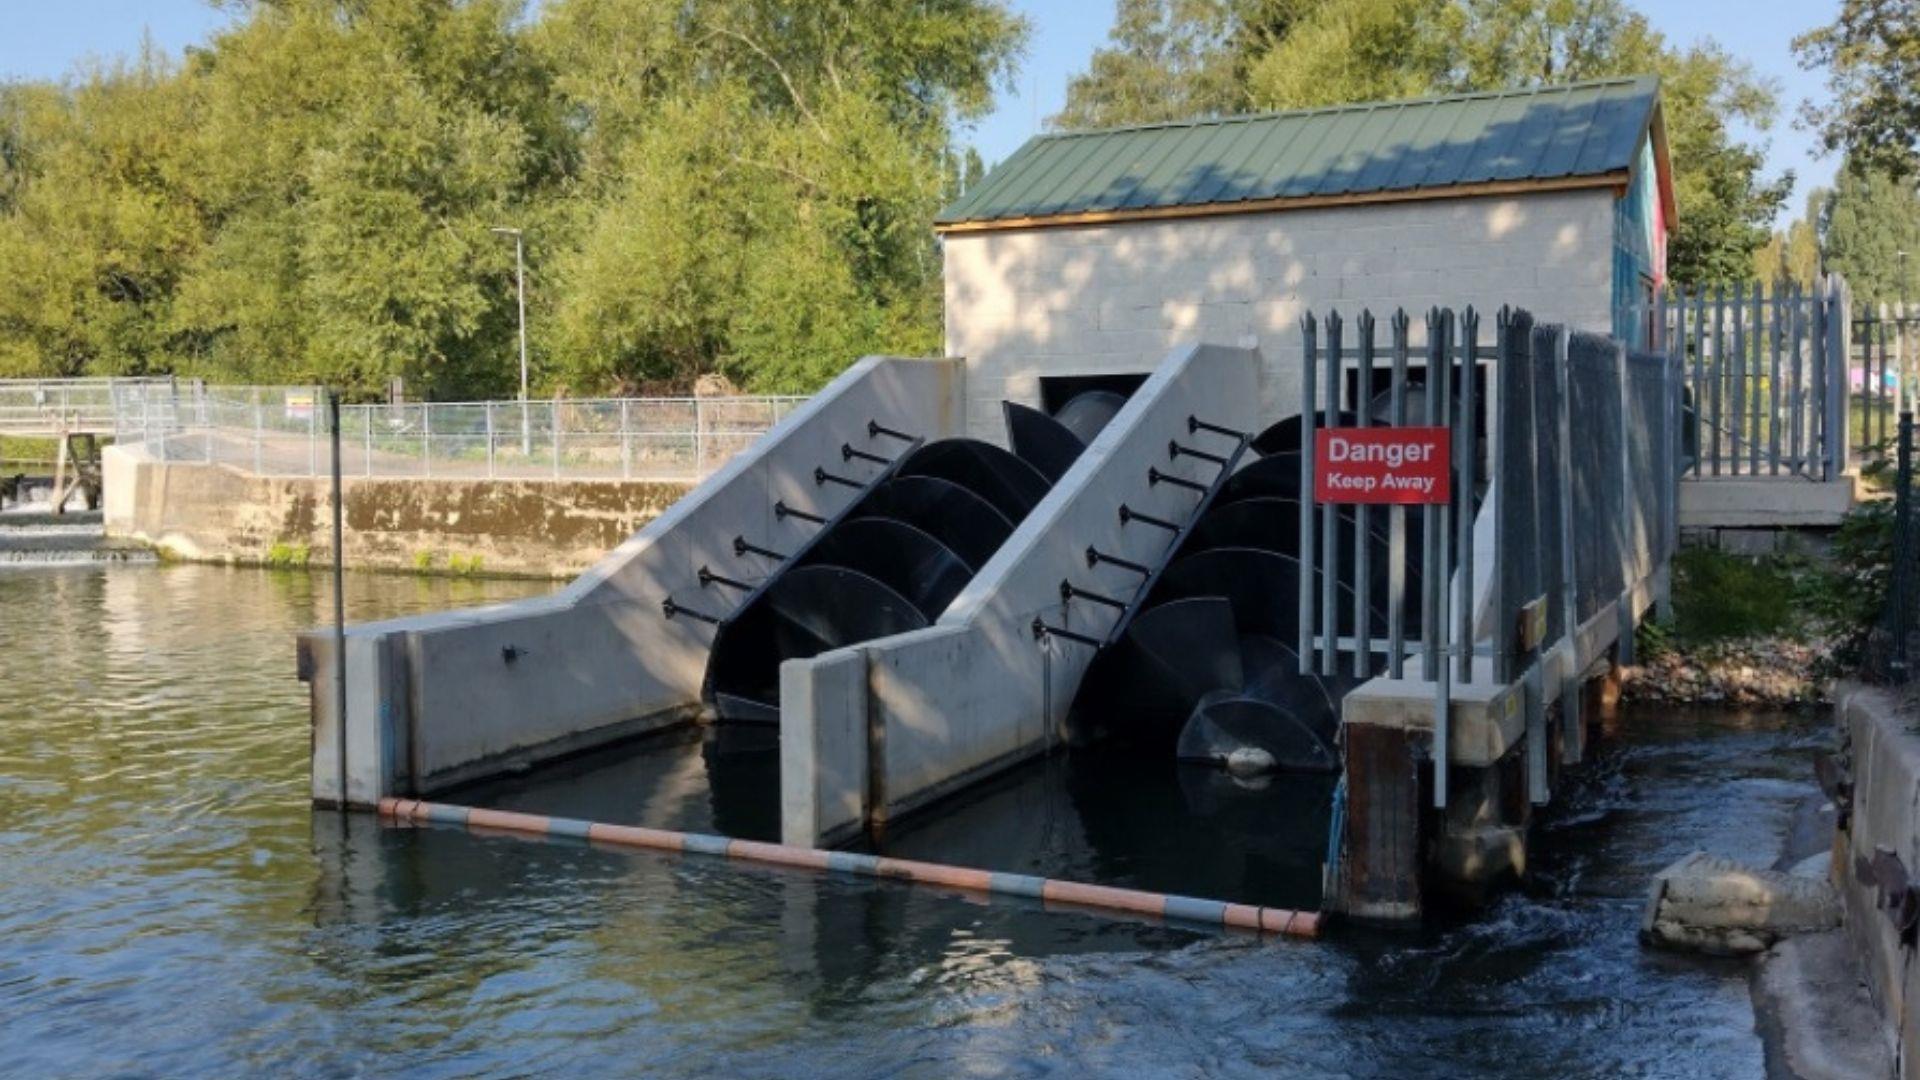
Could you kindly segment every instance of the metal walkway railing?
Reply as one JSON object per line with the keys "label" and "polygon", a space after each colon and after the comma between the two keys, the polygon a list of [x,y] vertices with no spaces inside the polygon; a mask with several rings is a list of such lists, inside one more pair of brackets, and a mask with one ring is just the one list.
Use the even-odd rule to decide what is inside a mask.
{"label": "metal walkway railing", "polygon": [[[349,405],[342,408],[343,471],[349,476],[410,478],[698,480],[763,434],[806,398],[794,396],[693,397]],[[159,460],[228,465],[266,476],[317,477],[329,469],[324,390],[309,386],[211,386],[199,381],[161,377],[0,380],[0,436],[51,438],[70,433],[113,437],[120,444],[142,444]]]}
{"label": "metal walkway railing", "polygon": [[156,390],[172,394],[178,389],[173,378],[85,378],[30,380],[0,380],[0,435],[31,437],[51,437],[68,433],[113,434],[118,414],[116,396],[124,392]]}
{"label": "metal walkway railing", "polygon": [[[701,479],[768,430],[805,398],[778,396],[697,397],[350,405],[341,407],[342,472],[349,477],[561,480],[576,479],[682,481]],[[162,461],[228,465],[266,476],[309,477],[322,475],[331,467],[324,392],[314,387],[233,387],[155,384],[120,388],[111,430],[119,443],[140,443]]]}

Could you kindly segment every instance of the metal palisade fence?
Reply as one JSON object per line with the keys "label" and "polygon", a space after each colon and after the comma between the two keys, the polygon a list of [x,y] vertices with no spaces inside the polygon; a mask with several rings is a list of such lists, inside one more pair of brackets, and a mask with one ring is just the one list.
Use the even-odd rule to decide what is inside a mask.
{"label": "metal palisade fence", "polygon": [[[1796,476],[1813,480],[1836,481],[1846,472],[1851,449],[1872,445],[1849,426],[1850,417],[1872,415],[1850,404],[1878,400],[1886,394],[1884,356],[1870,353],[1855,363],[1848,287],[1838,274],[1827,275],[1815,284],[1746,282],[1662,290],[1650,302],[1631,308],[1631,317],[1654,347],[1683,360],[1686,374],[1682,434],[1689,476]],[[1883,381],[1877,386],[1867,377],[1877,366]]]}
{"label": "metal palisade fence", "polygon": [[1899,416],[1914,409],[1915,364],[1916,328],[1920,328],[1920,307],[1911,308],[1905,303],[1864,305],[1851,321],[1853,363],[1848,376],[1855,411],[1850,426],[1854,450],[1865,458],[1886,458],[1895,451]]}
{"label": "metal palisade fence", "polygon": [[[1623,662],[1630,662],[1636,612],[1649,600],[1664,605],[1665,565],[1678,545],[1678,481],[1687,464],[1682,451],[1684,372],[1677,354],[1631,352],[1613,337],[1536,324],[1525,310],[1501,309],[1485,340],[1483,317],[1470,308],[1427,313],[1422,343],[1414,343],[1404,312],[1380,324],[1367,312],[1348,325],[1337,313],[1304,325],[1300,622],[1298,649],[1302,669],[1412,679],[1434,684],[1436,746],[1446,746],[1450,687],[1454,681],[1524,685],[1529,728],[1529,792],[1538,803],[1547,799],[1546,664],[1570,664],[1583,629],[1610,616],[1616,620]],[[1314,501],[1314,430],[1324,426],[1445,427],[1451,468],[1450,498],[1429,506],[1332,505]],[[1579,673],[1561,667],[1561,708],[1577,717]],[[1446,755],[1437,753],[1434,796],[1445,805]],[[1576,761],[1581,747],[1570,737],[1561,758]]]}
{"label": "metal palisade fence", "polygon": [[[693,481],[704,477],[768,430],[805,398],[731,396],[727,397],[557,400],[351,405],[341,407],[342,471],[349,477],[403,478]],[[330,466],[324,391],[313,387],[204,387],[182,392],[163,387],[138,387],[117,395],[116,441],[142,443],[159,460],[228,465],[261,475],[299,477],[322,476]]]}

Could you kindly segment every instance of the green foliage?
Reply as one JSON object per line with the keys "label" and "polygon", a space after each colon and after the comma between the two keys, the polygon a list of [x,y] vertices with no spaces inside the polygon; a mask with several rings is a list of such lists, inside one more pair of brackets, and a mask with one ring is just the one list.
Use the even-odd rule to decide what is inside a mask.
{"label": "green foliage", "polygon": [[54,463],[58,452],[58,441],[52,438],[23,437],[19,436],[0,436],[0,469],[11,471],[17,466],[27,463]]}
{"label": "green foliage", "polygon": [[370,395],[399,375],[423,398],[502,394],[518,384],[513,248],[489,227],[526,230],[533,373],[540,392],[687,388],[697,375],[718,370],[755,389],[811,390],[865,351],[930,352],[938,342],[938,257],[926,223],[950,192],[980,169],[953,148],[954,125],[983,114],[1020,51],[1027,27],[998,0],[432,0],[231,0],[234,23],[176,66],[150,51],[122,66],[79,73],[70,83],[0,86],[0,262],[14,273],[0,299],[0,375],[168,371],[224,379],[333,383]]}
{"label": "green foliage", "polygon": [[305,569],[311,564],[311,551],[307,544],[291,544],[284,542],[276,542],[269,549],[265,561],[268,567],[278,569]]}
{"label": "green foliage", "polygon": [[457,577],[470,577],[477,576],[483,571],[484,559],[480,554],[466,555],[456,553],[449,556],[448,563],[448,570]]}
{"label": "green foliage", "polygon": [[1904,251],[1920,257],[1920,200],[1910,183],[1895,178],[1892,174],[1861,159],[1851,159],[1836,177],[1836,187],[1825,210],[1824,236],[1827,267],[1844,274],[1857,300],[1894,303],[1904,296],[1920,298],[1901,277],[1903,266],[1897,252]]}
{"label": "green foliage", "polygon": [[1051,122],[1062,127],[1079,128],[1166,121],[1244,111],[1251,105],[1242,70],[1244,59],[1236,45],[1255,21],[1258,4],[1239,0],[1119,0],[1109,46],[1095,51],[1087,71],[1070,79],[1065,107]]}
{"label": "green foliage", "polygon": [[414,553],[412,557],[412,563],[416,571],[424,573],[431,572],[434,566],[435,556],[431,550],[422,550]]}
{"label": "green foliage", "polygon": [[1637,626],[1635,640],[1635,655],[1641,663],[1648,663],[1674,650],[1676,646],[1674,629],[1670,623],[1647,619]]}
{"label": "green foliage", "polygon": [[1692,645],[1732,638],[1781,633],[1793,627],[1796,614],[1794,576],[1773,558],[1756,558],[1731,554],[1710,546],[1684,546],[1673,559],[1674,622],[1671,628],[1674,641]]}
{"label": "green foliage", "polygon": [[[1822,269],[1822,230],[1835,193],[1825,188],[1816,188],[1807,194],[1803,216],[1789,224],[1786,229],[1774,232],[1766,244],[1755,252],[1751,278],[1763,282],[1791,281],[1812,288]],[[1854,286],[1854,296],[1859,297],[1861,292],[1849,274],[1849,284]]]}
{"label": "green foliage", "polygon": [[1621,0],[1121,0],[1111,45],[1097,52],[1087,72],[1071,81],[1066,107],[1053,122],[1070,127],[1154,121],[1257,109],[1289,108],[1648,73],[1660,75],[1679,220],[1669,248],[1669,271],[1679,281],[1743,279],[1792,183],[1790,177],[1764,177],[1762,148],[1734,138],[1735,125],[1765,129],[1777,108],[1771,87],[1712,42],[1675,47]]}
{"label": "green foliage", "polygon": [[1886,604],[1891,577],[1894,531],[1893,500],[1883,499],[1860,503],[1846,515],[1835,535],[1832,556],[1833,572],[1817,595],[1806,598],[1817,612],[1840,623],[1847,638],[1856,644],[1863,641]]}
{"label": "green foliage", "polygon": [[1893,514],[1891,499],[1861,503],[1845,517],[1826,555],[1816,559],[1793,549],[1760,556],[1735,555],[1710,546],[1683,547],[1673,561],[1673,620],[1639,639],[1643,655],[1651,657],[1668,648],[1689,648],[1737,638],[1774,635],[1798,638],[1819,635],[1837,639],[1836,659],[1844,666],[1856,660],[1885,603],[1891,563]]}
{"label": "green foliage", "polygon": [[1808,107],[1807,114],[1829,151],[1842,149],[1863,162],[1905,177],[1920,163],[1920,9],[1909,3],[1892,3],[1885,0],[1843,0],[1835,22],[1796,38],[1794,48],[1805,68],[1826,68],[1832,105],[1822,108]]}

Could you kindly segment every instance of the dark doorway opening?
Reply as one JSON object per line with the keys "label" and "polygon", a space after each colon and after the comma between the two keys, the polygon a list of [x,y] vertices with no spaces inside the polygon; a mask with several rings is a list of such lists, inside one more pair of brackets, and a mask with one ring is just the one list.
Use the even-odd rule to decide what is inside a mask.
{"label": "dark doorway opening", "polygon": [[1128,398],[1148,378],[1147,373],[1116,373],[1111,374],[1040,376],[1041,406],[1049,415],[1056,414],[1065,403],[1081,393],[1097,390],[1109,391]]}

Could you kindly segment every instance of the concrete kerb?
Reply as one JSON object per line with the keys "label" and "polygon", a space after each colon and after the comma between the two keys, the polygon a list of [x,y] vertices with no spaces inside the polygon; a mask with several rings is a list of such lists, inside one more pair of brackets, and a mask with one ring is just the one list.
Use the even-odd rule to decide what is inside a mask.
{"label": "concrete kerb", "polygon": [[551,839],[584,839],[589,843],[622,849],[717,857],[756,865],[832,873],[925,886],[968,894],[1041,901],[1048,910],[1079,910],[1110,917],[1147,919],[1302,938],[1318,937],[1321,919],[1320,913],[1248,905],[925,862],[631,826],[625,826],[408,799],[382,798],[377,807],[380,817],[398,824],[455,826],[480,835]]}

